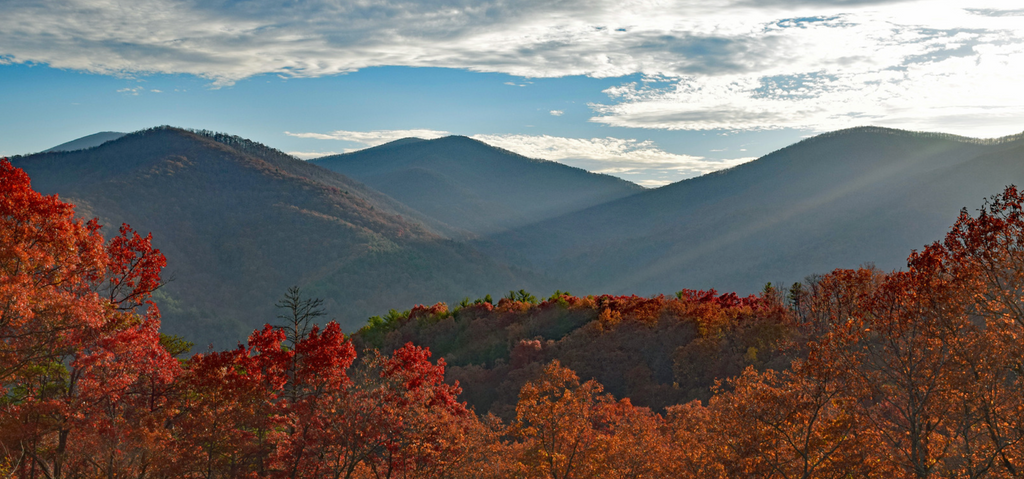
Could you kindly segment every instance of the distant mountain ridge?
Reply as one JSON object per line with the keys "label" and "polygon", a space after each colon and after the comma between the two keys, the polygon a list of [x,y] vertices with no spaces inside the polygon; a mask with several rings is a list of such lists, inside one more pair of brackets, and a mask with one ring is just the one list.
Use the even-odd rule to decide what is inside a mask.
{"label": "distant mountain ridge", "polygon": [[686,288],[754,293],[767,282],[790,283],[811,274],[871,262],[886,270],[903,267],[907,251],[942,238],[962,206],[976,210],[984,199],[1012,183],[1024,185],[1024,134],[989,140],[864,126],[819,135],[732,168],[647,191],[626,181],[508,152],[465,137],[401,140],[362,151],[305,162],[254,141],[223,133],[161,127],[133,133],[91,148],[13,158],[14,165],[26,169],[37,189],[76,202],[80,216],[97,217],[112,228],[123,221],[150,232],[169,259],[168,276],[175,278],[159,295],[168,331],[228,345],[258,325],[275,319],[272,305],[288,285],[302,285],[308,294],[324,298],[348,332],[359,328],[369,316],[422,303],[449,302],[522,288],[544,294],[557,288],[578,294],[668,294]]}
{"label": "distant mountain ridge", "polygon": [[870,127],[826,133],[782,149],[751,162],[489,237],[503,248],[509,259],[545,271],[563,272],[567,287],[578,293],[668,293],[684,288],[715,288],[726,291],[755,292],[767,282],[795,282],[810,274],[872,262],[884,269],[902,268],[908,251],[941,238],[962,207],[979,208],[983,199],[999,192],[1009,183],[1024,184],[1024,134],[989,140]]}
{"label": "distant mountain ridge", "polygon": [[907,130],[893,128],[870,126],[862,126],[843,129],[819,134],[805,139],[791,146],[807,142],[814,142],[855,133],[863,133],[900,136],[929,139],[946,140],[963,143],[983,145],[995,145],[1017,141],[1024,138],[1024,132],[1001,137],[987,138],[978,138],[939,132],[930,132]]}
{"label": "distant mountain ridge", "polygon": [[272,162],[283,162],[289,165],[291,172],[313,181],[325,183],[340,188],[354,189],[378,205],[383,206],[388,213],[404,216],[422,224],[435,233],[448,238],[464,236],[466,232],[450,226],[424,214],[376,190],[342,175],[335,174],[308,161],[304,161],[261,143],[234,135],[206,130],[184,129],[188,131],[226,145],[248,155]]}
{"label": "distant mountain ridge", "polygon": [[273,305],[290,285],[300,285],[308,295],[325,298],[327,307],[348,332],[358,329],[369,316],[418,303],[458,300],[467,295],[479,296],[515,288],[539,286],[535,276],[495,262],[467,245],[451,241],[409,212],[407,207],[358,182],[258,144],[232,136],[163,127],[133,133],[91,149],[40,154],[12,158],[14,165],[27,171],[36,190],[76,203],[81,217],[97,216],[111,230],[124,221],[143,233],[153,231],[154,243],[169,258],[165,278],[172,279],[156,296],[164,316],[164,331],[196,340],[202,348],[210,341],[221,347],[230,346],[264,323],[277,321]]}
{"label": "distant mountain ridge", "polygon": [[462,136],[451,136],[432,140],[409,138],[354,152],[315,159],[313,163],[356,179],[444,223],[478,234],[487,234],[531,223],[639,193],[643,188],[628,181],[607,175],[593,173],[552,161],[533,159]]}

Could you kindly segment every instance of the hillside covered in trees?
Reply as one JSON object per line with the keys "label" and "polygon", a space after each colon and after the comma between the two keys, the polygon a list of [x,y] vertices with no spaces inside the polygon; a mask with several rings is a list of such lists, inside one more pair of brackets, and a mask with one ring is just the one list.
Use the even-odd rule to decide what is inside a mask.
{"label": "hillside covered in trees", "polygon": [[[227,348],[275,314],[273,304],[289,286],[300,286],[306,294],[323,298],[325,307],[346,331],[358,331],[370,317],[444,301],[453,312],[459,300],[523,289],[546,297],[558,287],[582,297],[608,295],[673,296],[681,290],[716,290],[758,295],[767,282],[789,285],[810,275],[874,262],[883,272],[905,266],[906,252],[940,238],[957,212],[1011,183],[1024,184],[1024,143],[1019,135],[989,140],[879,128],[858,128],[819,135],[737,167],[650,190],[604,175],[597,175],[549,161],[526,158],[462,136],[425,140],[409,138],[365,150],[306,162],[264,145],[229,134],[161,127],[114,138],[83,138],[85,149],[16,157],[12,162],[29,173],[37,190],[75,202],[79,216],[112,225],[127,223],[154,234],[155,245],[168,257],[167,286],[156,292],[166,330],[200,344]],[[655,376],[660,384],[672,384],[665,366]]]}
{"label": "hillside covered in trees", "polygon": [[[73,205],[32,191],[27,174],[3,160],[0,169],[0,474],[17,478],[166,477],[496,478],[673,477],[1018,477],[1024,465],[1024,378],[1020,375],[1024,327],[1024,196],[1012,186],[986,203],[978,216],[963,211],[944,239],[908,256],[907,270],[888,273],[871,268],[841,269],[782,290],[766,287],[759,297],[686,290],[672,298],[555,295],[541,303],[524,290],[497,301],[466,301],[449,311],[443,303],[377,318],[350,337],[333,321],[318,325],[322,304],[292,288],[278,304],[280,315],[234,349],[190,354],[187,342],[160,333],[160,309],[152,300],[167,260],[153,242],[126,225],[105,241],[98,222],[75,219]],[[476,383],[492,385],[496,393],[469,387]]]}
{"label": "hillside covered in trees", "polygon": [[312,163],[354,178],[433,218],[477,235],[491,234],[580,210],[641,192],[643,187],[610,175],[593,173],[557,162],[530,158],[463,136],[450,136],[432,140],[408,138],[354,152],[315,159]]}
{"label": "hillside covered in trees", "polygon": [[157,293],[169,333],[183,335],[203,346],[227,347],[235,344],[274,313],[273,302],[289,287],[297,284],[324,299],[346,329],[357,329],[373,314],[414,303],[457,300],[466,294],[480,295],[514,287],[534,287],[544,283],[536,276],[485,256],[467,244],[451,241],[452,228],[431,219],[381,193],[347,177],[294,158],[260,144],[230,135],[162,127],[126,135],[91,149],[37,154],[12,160],[32,177],[35,189],[76,203],[83,218],[97,217],[107,225],[126,223],[154,234],[154,243],[168,258],[167,285]]}
{"label": "hillside covered in trees", "polygon": [[493,304],[486,300],[466,301],[450,310],[443,302],[430,307],[418,306],[409,311],[371,318],[370,323],[352,337],[357,349],[377,349],[388,353],[410,343],[424,346],[446,360],[449,381],[457,381],[463,386],[463,398],[479,412],[492,412],[505,419],[513,416],[518,393],[527,380],[536,376],[546,364],[556,360],[585,378],[594,378],[616,397],[629,397],[635,404],[661,411],[672,405],[709,397],[715,379],[738,375],[747,367],[784,369],[792,355],[781,348],[797,334],[781,293],[771,288],[759,296],[741,297],[709,291],[682,290],[675,297],[601,296],[576,297],[560,291],[540,303],[527,292],[513,292]]}

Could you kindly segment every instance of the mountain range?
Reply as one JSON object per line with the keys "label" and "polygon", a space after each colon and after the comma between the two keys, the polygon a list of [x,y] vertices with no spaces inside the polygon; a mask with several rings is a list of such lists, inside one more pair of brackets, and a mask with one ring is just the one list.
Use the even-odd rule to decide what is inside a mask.
{"label": "mountain range", "polygon": [[857,128],[816,136],[737,167],[687,180],[491,237],[522,262],[542,271],[562,272],[564,281],[583,292],[630,293],[665,293],[684,288],[755,292],[768,282],[785,283],[799,281],[812,274],[871,263],[886,271],[905,266],[906,253],[942,238],[962,208],[978,209],[985,198],[1001,191],[1007,185],[1024,181],[1024,135],[988,140],[877,128]]}
{"label": "mountain range", "polygon": [[405,139],[365,150],[304,162],[256,142],[225,134],[164,127],[129,134],[72,151],[53,151],[11,159],[28,173],[39,192],[54,193],[79,205],[79,214],[113,226],[125,221],[142,232],[153,231],[155,244],[168,256],[170,282],[159,297],[167,331],[204,343],[228,344],[275,317],[274,303],[291,284],[323,299],[348,332],[363,326],[368,316],[412,306],[525,289],[544,294],[557,288],[580,295],[610,293],[653,295],[690,288],[751,293],[769,282],[786,284],[837,268],[872,263],[885,270],[904,267],[907,252],[941,238],[963,207],[975,209],[1006,185],[1024,183],[1024,135],[988,140],[870,127],[843,130],[813,137],[743,165],[650,190],[607,175],[594,174],[553,162],[526,158],[462,136],[431,140]]}
{"label": "mountain range", "polygon": [[366,184],[436,219],[478,235],[486,235],[525,225],[639,193],[643,188],[633,183],[609,175],[597,174],[551,161],[532,159],[463,136],[450,136],[432,140],[408,138],[355,152],[316,159],[312,163],[348,176]]}
{"label": "mountain range", "polygon": [[169,260],[163,277],[171,279],[157,294],[166,332],[185,336],[201,345],[230,346],[264,324],[276,322],[275,303],[292,284],[302,286],[307,295],[325,298],[325,305],[349,332],[359,328],[370,315],[420,302],[457,301],[465,295],[480,295],[508,289],[539,286],[537,277],[487,258],[469,245],[448,239],[451,229],[354,180],[250,141],[228,135],[164,127],[132,133],[95,147],[68,152],[52,152],[11,159],[14,165],[28,172],[34,188],[78,205],[77,213],[84,217],[98,217],[110,232],[125,221],[144,234],[152,231],[155,245]]}

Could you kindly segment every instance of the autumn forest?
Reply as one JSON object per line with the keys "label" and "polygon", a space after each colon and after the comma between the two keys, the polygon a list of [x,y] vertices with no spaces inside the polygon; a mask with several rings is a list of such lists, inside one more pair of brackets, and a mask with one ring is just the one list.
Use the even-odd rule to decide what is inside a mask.
{"label": "autumn forest", "polygon": [[1020,477],[1024,471],[1024,195],[1012,186],[990,198],[976,215],[964,210],[943,240],[910,253],[905,269],[887,273],[871,266],[836,270],[787,286],[767,284],[756,296],[683,289],[673,296],[577,296],[560,291],[540,300],[525,290],[450,305],[442,303],[374,317],[359,331],[345,331],[327,316],[322,302],[296,287],[282,292],[275,317],[232,350],[198,349],[181,337],[161,333],[159,305],[152,300],[167,261],[152,241],[124,224],[105,241],[98,222],[75,219],[75,205],[33,191],[28,175],[5,160],[0,167],[0,476],[22,478],[278,478],[420,478],[899,477]]}

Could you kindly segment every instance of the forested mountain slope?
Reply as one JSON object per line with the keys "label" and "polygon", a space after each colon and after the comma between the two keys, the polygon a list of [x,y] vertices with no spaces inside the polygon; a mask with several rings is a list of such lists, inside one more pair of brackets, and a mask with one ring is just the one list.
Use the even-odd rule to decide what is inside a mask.
{"label": "forested mountain slope", "polygon": [[468,294],[480,295],[533,283],[524,275],[487,258],[470,247],[442,236],[445,226],[416,220],[419,215],[384,195],[350,179],[241,138],[163,127],[126,135],[96,148],[62,153],[46,153],[12,159],[15,166],[26,170],[35,189],[78,204],[78,215],[98,218],[112,232],[124,221],[140,232],[153,232],[154,243],[167,257],[169,266],[163,277],[173,279],[156,295],[164,317],[164,330],[205,344],[231,345],[259,326],[275,320],[274,302],[292,285],[304,286],[306,291],[322,298],[347,332],[358,329],[370,315],[412,303],[456,300]]}
{"label": "forested mountain slope", "polygon": [[575,292],[668,293],[684,288],[714,288],[747,293],[759,290],[766,282],[792,282],[814,273],[872,262],[884,270],[904,267],[906,252],[940,238],[960,209],[1001,191],[1006,184],[1024,184],[1024,139],[1020,136],[986,141],[960,137],[877,128],[858,128],[819,135],[735,168],[684,181],[490,237],[512,253],[516,261],[570,276],[564,286]]}
{"label": "forested mountain slope", "polygon": [[491,233],[575,211],[640,192],[643,188],[627,181],[607,175],[597,174],[551,161],[531,159],[460,135],[432,140],[409,138],[351,153],[326,157],[311,161],[316,164],[359,180],[420,211],[445,223],[479,234]]}

